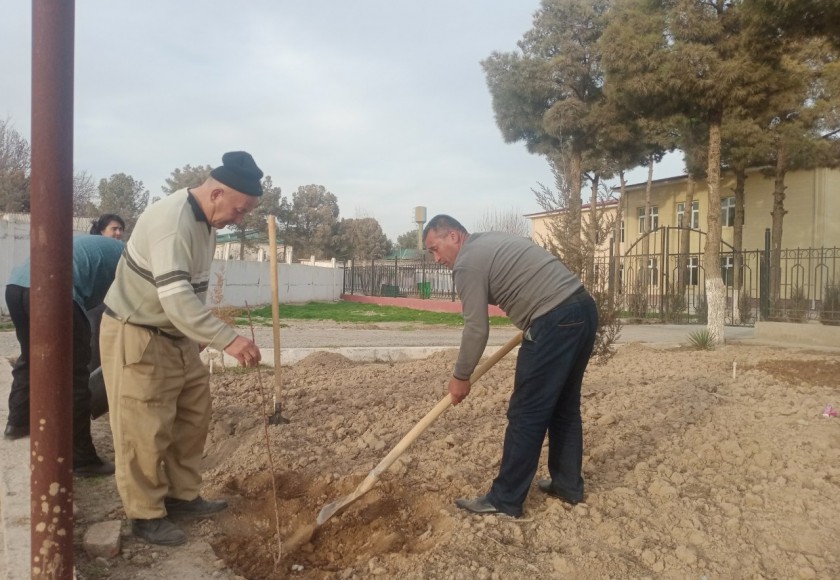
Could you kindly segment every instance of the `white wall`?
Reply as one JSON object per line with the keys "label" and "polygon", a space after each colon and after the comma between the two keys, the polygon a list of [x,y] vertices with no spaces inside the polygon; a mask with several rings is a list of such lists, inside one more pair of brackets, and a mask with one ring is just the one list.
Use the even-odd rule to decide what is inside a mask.
{"label": "white wall", "polygon": [[[270,266],[269,262],[262,262],[227,260],[214,260],[211,271],[207,303],[212,304],[219,303],[218,294],[221,288],[222,294],[221,305],[243,307],[246,302],[251,306],[271,304],[271,289]],[[279,263],[278,268],[278,293],[280,303],[303,303],[311,301],[336,301],[340,299],[343,286],[343,269],[316,267],[307,265]]]}
{"label": "white wall", "polygon": [[[270,262],[224,260],[214,260],[212,265],[207,303],[243,307],[246,302],[251,306],[271,304]],[[343,286],[343,269],[280,263],[278,267],[278,294],[281,303],[303,303],[311,301],[339,301]],[[5,299],[5,285],[12,268],[30,257],[30,224],[0,218],[0,314],[8,315]],[[221,303],[217,301],[219,291],[222,292]],[[86,233],[75,230],[74,235]]]}

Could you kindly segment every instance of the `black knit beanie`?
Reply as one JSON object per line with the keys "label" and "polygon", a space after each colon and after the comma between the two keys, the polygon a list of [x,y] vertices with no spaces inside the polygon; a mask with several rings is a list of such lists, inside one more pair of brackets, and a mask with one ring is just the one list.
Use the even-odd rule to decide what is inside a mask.
{"label": "black knit beanie", "polygon": [[264,174],[259,168],[250,154],[243,151],[226,152],[222,158],[223,165],[217,167],[211,171],[211,176],[218,181],[244,194],[252,196],[261,196],[263,192],[260,181]]}

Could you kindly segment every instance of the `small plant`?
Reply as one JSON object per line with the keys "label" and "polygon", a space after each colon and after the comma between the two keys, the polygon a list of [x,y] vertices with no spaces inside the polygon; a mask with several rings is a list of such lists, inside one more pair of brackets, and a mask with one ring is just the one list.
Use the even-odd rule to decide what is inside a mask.
{"label": "small plant", "polygon": [[689,340],[694,347],[701,350],[712,350],[713,346],[711,334],[709,333],[708,329],[704,329],[693,332],[689,334]]}
{"label": "small plant", "polygon": [[825,293],[820,308],[820,322],[825,325],[840,326],[840,285],[835,285],[827,284],[825,288]]}
{"label": "small plant", "polygon": [[608,291],[592,291],[591,295],[596,303],[598,311],[598,325],[592,359],[598,363],[604,363],[615,354],[615,343],[620,333],[621,325],[618,308]]}
{"label": "small plant", "polygon": [[807,319],[809,301],[803,288],[799,286],[793,286],[790,297],[788,301],[788,306],[786,314],[788,319],[793,322],[805,322]]}
{"label": "small plant", "polygon": [[687,309],[687,303],[685,293],[672,285],[667,294],[662,295],[664,317],[667,322],[674,323],[681,323],[685,316]]}
{"label": "small plant", "polygon": [[223,269],[221,272],[215,272],[216,281],[209,293],[210,308],[214,315],[227,324],[231,325],[235,325],[235,318],[240,309],[230,306],[224,305],[224,294],[225,272]]}
{"label": "small plant", "polygon": [[699,294],[696,299],[695,306],[695,315],[699,323],[706,324],[708,321],[708,303],[705,294]]}
{"label": "small plant", "polygon": [[739,321],[743,324],[749,324],[753,321],[752,302],[752,297],[748,291],[742,291],[739,295],[738,299]]}
{"label": "small plant", "polygon": [[641,282],[636,282],[635,293],[629,294],[626,296],[627,304],[627,308],[631,316],[635,318],[643,319],[646,317],[649,307],[648,296],[644,286]]}

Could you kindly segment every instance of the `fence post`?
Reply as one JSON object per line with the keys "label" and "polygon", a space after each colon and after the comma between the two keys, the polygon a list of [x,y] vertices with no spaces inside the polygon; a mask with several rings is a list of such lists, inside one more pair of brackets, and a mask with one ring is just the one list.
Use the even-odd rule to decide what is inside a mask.
{"label": "fence post", "polygon": [[760,314],[762,320],[766,320],[769,315],[769,284],[770,264],[771,228],[765,228],[765,247],[761,262],[760,289]]}
{"label": "fence post", "polygon": [[[426,267],[425,269],[426,263],[426,253],[427,252],[423,251],[422,258],[422,267],[421,282],[422,286],[421,287],[425,288],[425,279]],[[430,292],[428,297],[431,298],[431,292]]]}

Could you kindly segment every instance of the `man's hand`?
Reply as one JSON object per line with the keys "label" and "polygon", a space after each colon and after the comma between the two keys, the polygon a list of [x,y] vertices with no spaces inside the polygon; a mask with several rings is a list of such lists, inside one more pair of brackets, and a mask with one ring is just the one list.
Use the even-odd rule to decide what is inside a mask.
{"label": "man's hand", "polygon": [[452,377],[448,385],[448,390],[452,400],[452,405],[457,405],[469,395],[471,389],[470,380],[463,380],[453,377]]}
{"label": "man's hand", "polygon": [[261,361],[261,355],[259,349],[254,342],[240,335],[223,350],[237,359],[241,365],[246,367],[255,366]]}

